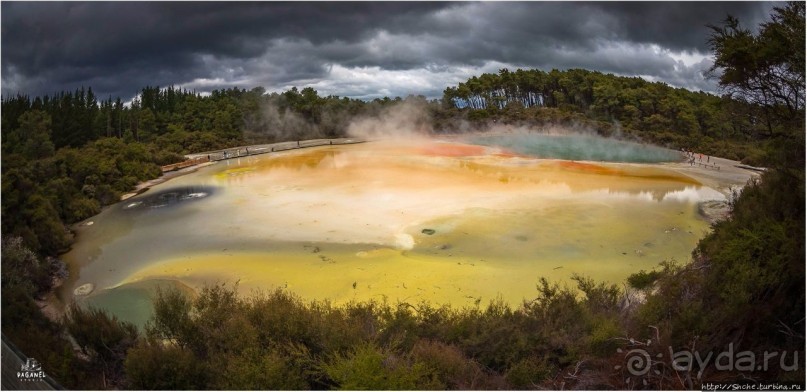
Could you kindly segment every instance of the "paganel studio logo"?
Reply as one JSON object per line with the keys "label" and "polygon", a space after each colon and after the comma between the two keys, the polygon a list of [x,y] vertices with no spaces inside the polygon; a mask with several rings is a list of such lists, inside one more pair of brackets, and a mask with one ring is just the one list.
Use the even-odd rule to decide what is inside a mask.
{"label": "paganel studio logo", "polygon": [[39,381],[44,380],[45,376],[45,372],[43,371],[40,363],[36,359],[32,358],[28,358],[25,363],[21,364],[21,370],[17,372],[17,376],[20,381]]}

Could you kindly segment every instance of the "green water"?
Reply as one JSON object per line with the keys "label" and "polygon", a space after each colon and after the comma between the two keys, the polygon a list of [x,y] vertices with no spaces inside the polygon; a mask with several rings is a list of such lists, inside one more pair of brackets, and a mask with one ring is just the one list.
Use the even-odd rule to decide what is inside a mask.
{"label": "green water", "polygon": [[507,134],[476,136],[469,139],[470,143],[502,148],[519,154],[532,156],[540,158],[616,162],[645,163],[671,162],[680,160],[681,156],[678,152],[660,147],[584,134],[557,135],[536,133],[522,133],[520,134]]}
{"label": "green water", "polygon": [[192,290],[178,281],[165,279],[157,279],[148,281],[138,282],[107,289],[103,289],[86,298],[77,298],[78,303],[85,308],[94,308],[110,310],[120,321],[132,323],[142,331],[154,313],[153,300],[157,294],[158,290],[168,290],[175,289],[190,295]]}

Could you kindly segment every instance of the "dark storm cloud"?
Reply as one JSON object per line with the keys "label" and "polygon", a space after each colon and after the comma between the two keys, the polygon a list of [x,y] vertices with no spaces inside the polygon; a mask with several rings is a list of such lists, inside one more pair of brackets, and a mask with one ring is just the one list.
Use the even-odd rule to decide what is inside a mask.
{"label": "dark storm cloud", "polygon": [[447,39],[438,51],[455,61],[496,59],[509,62],[530,63],[549,54],[569,50],[592,51],[606,42],[657,45],[675,51],[708,51],[706,24],[719,24],[729,13],[737,16],[749,26],[755,26],[770,9],[770,3],[719,3],[703,2],[669,3],[658,2],[646,3],[633,2],[625,3],[600,2],[594,3],[553,3],[476,3],[462,6],[462,12],[447,12],[435,13],[423,18],[417,27],[408,29],[411,35],[420,32],[430,33]]}
{"label": "dark storm cloud", "polygon": [[[270,40],[285,37],[299,37],[315,45],[334,40],[358,41],[389,20],[442,7],[439,3],[189,3],[40,3],[15,3],[3,2],[2,7],[2,48],[4,83],[9,75],[35,79],[41,77],[54,84],[54,91],[64,86],[84,82],[87,74],[112,74],[140,68],[150,84],[180,83],[186,81],[178,75],[205,76],[205,69],[200,68],[199,59],[204,54],[233,59],[251,59],[264,53]],[[131,86],[123,86],[117,93],[132,94]]]}
{"label": "dark storm cloud", "polygon": [[591,6],[616,17],[621,37],[631,42],[646,43],[657,43],[674,50],[708,50],[705,25],[719,25],[729,14],[738,17],[748,28],[755,28],[758,23],[767,16],[771,7],[771,3],[740,2],[622,2],[607,3],[592,3]]}
{"label": "dark storm cloud", "polygon": [[[768,15],[772,3],[637,2],[459,3],[344,2],[326,3],[257,3],[168,2],[111,3],[89,2],[50,3],[2,2],[2,93],[44,94],[91,85],[99,95],[130,97],[144,85],[180,85],[203,91],[234,86],[249,88],[260,85],[272,90],[312,84],[327,93],[365,97],[419,93],[437,97],[443,88],[477,73],[495,71],[500,66],[548,69],[578,67],[622,74],[639,75],[685,87],[708,89],[714,86],[700,77],[700,72],[711,64],[702,60],[708,53],[706,24],[719,24],[728,13],[738,17],[746,27],[754,27]],[[688,54],[692,57],[687,65],[679,60]]]}

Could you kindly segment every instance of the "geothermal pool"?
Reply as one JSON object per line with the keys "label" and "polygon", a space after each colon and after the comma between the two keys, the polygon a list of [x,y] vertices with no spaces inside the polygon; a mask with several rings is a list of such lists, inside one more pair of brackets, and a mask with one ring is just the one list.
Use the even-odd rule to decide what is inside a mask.
{"label": "geothermal pool", "polygon": [[678,152],[661,147],[610,138],[604,138],[594,134],[544,133],[535,133],[519,132],[503,134],[483,134],[470,137],[469,141],[475,144],[505,148],[509,151],[541,158],[554,158],[559,159],[616,162],[651,163],[680,161],[681,156]]}
{"label": "geothermal pool", "polygon": [[697,202],[725,197],[692,178],[659,165],[540,159],[493,142],[487,146],[425,139],[417,142],[383,141],[287,151],[219,162],[153,187],[148,192],[114,205],[77,227],[77,242],[64,257],[71,268],[71,279],[62,294],[73,298],[73,289],[89,282],[96,288],[88,296],[74,297],[82,303],[106,308],[123,319],[142,325],[151,312],[149,297],[157,285],[173,285],[187,289],[215,282],[237,283],[241,293],[284,287],[308,300],[327,299],[337,304],[353,300],[426,301],[462,306],[487,303],[497,297],[515,305],[535,297],[539,276],[566,283],[574,272],[609,282],[621,282],[631,273],[656,267],[663,260],[687,261],[698,240],[710,229],[698,212]]}

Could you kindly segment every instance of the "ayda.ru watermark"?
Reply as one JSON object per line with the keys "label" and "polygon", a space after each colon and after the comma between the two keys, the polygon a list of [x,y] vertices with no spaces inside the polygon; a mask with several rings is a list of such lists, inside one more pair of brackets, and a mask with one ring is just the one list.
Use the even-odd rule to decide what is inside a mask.
{"label": "ayda.ru watermark", "polygon": [[[799,351],[766,351],[760,354],[748,350],[736,351],[732,342],[725,351],[716,353],[712,351],[704,353],[697,350],[674,350],[670,345],[666,353],[659,352],[652,355],[649,351],[642,348],[637,348],[625,352],[626,364],[625,368],[631,375],[641,377],[654,370],[659,375],[658,366],[668,366],[677,372],[691,372],[697,369],[697,376],[699,380],[705,370],[711,368],[720,371],[733,371],[748,373],[757,371],[764,372],[777,368],[786,372],[792,372],[799,369]],[[622,365],[614,368],[621,369]],[[622,349],[616,350],[621,353]]]}

